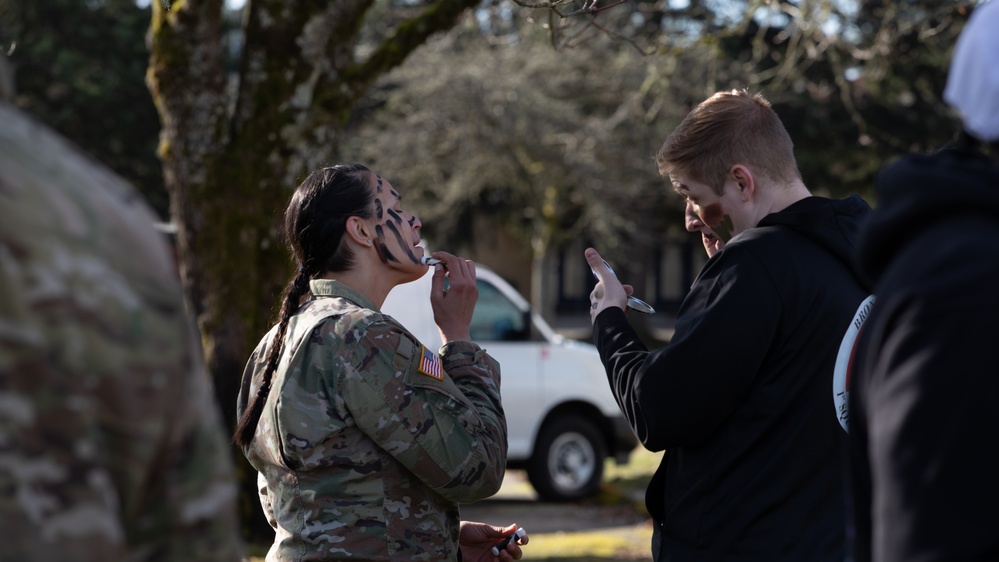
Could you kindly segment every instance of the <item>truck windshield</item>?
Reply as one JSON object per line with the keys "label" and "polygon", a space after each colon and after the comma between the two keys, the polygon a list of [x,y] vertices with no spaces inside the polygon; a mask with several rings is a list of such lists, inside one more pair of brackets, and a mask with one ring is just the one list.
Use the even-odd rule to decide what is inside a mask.
{"label": "truck windshield", "polygon": [[476,341],[521,341],[527,339],[529,334],[529,328],[527,324],[527,315],[490,283],[479,280],[478,285],[478,300],[475,307],[471,324],[471,338]]}

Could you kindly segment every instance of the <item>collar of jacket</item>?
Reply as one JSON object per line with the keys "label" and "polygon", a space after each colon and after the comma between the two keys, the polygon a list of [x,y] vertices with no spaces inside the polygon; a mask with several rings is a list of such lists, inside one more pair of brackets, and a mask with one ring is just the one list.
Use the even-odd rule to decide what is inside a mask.
{"label": "collar of jacket", "polygon": [[353,302],[363,308],[366,308],[380,312],[380,309],[369,299],[359,292],[340,282],[332,279],[314,279],[310,281],[310,291],[315,298],[337,297],[344,298]]}

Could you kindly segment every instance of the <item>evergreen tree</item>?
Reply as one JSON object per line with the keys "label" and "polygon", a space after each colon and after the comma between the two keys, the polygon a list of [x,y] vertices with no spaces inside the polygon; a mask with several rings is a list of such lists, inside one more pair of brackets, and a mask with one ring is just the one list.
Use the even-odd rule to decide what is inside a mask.
{"label": "evergreen tree", "polygon": [[60,132],[94,157],[134,184],[163,218],[167,218],[168,204],[162,172],[156,153],[159,131],[159,120],[144,81],[150,55],[143,41],[149,26],[151,10],[137,6],[135,0],[0,0],[0,47],[9,54],[9,61],[14,71],[16,86],[15,104]]}

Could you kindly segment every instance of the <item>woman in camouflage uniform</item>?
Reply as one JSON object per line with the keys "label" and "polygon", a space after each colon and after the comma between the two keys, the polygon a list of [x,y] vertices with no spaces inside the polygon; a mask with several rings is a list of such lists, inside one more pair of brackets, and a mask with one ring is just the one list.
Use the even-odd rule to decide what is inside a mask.
{"label": "woman in camouflage uniform", "polygon": [[234,438],[258,473],[260,500],[277,535],[266,560],[461,560],[519,560],[522,551],[513,543],[497,557],[489,552],[493,544],[516,529],[460,522],[457,504],[487,498],[500,488],[506,463],[507,433],[501,402],[499,365],[470,339],[469,326],[477,295],[473,262],[440,251],[433,255],[444,263],[435,266],[431,299],[444,344],[439,352],[425,348],[411,333],[379,309],[392,287],[418,279],[426,272],[419,234],[421,222],[401,207],[401,195],[385,180],[358,164],[319,169],[297,188],[285,212],[285,234],[299,268],[284,293],[279,323],[263,338],[248,361],[238,400],[239,423]]}

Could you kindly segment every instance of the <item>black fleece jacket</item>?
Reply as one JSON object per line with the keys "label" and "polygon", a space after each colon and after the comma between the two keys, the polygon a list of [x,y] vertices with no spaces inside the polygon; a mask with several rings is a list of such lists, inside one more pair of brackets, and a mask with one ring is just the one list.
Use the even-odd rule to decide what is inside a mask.
{"label": "black fleece jacket", "polygon": [[845,479],[842,461],[847,439],[838,422],[832,387],[834,363],[843,334],[867,292],[853,266],[858,229],[871,208],[857,195],[840,201],[811,196],[763,219],[758,226],[736,236],[704,266],[678,313],[674,337],[668,346],[649,353],[618,307],[605,310],[595,319],[594,336],[614,394],[643,445],[651,451],[668,450],[647,491],[646,504],[655,521],[653,552],[656,561],[720,560],[733,561],[842,561],[845,551]]}
{"label": "black fleece jacket", "polygon": [[878,209],[861,233],[860,263],[875,286],[877,300],[861,337],[850,396],[852,458],[858,562],[999,560],[999,286],[999,164],[972,150],[949,150],[935,155],[906,155],[885,169],[877,180]]}

